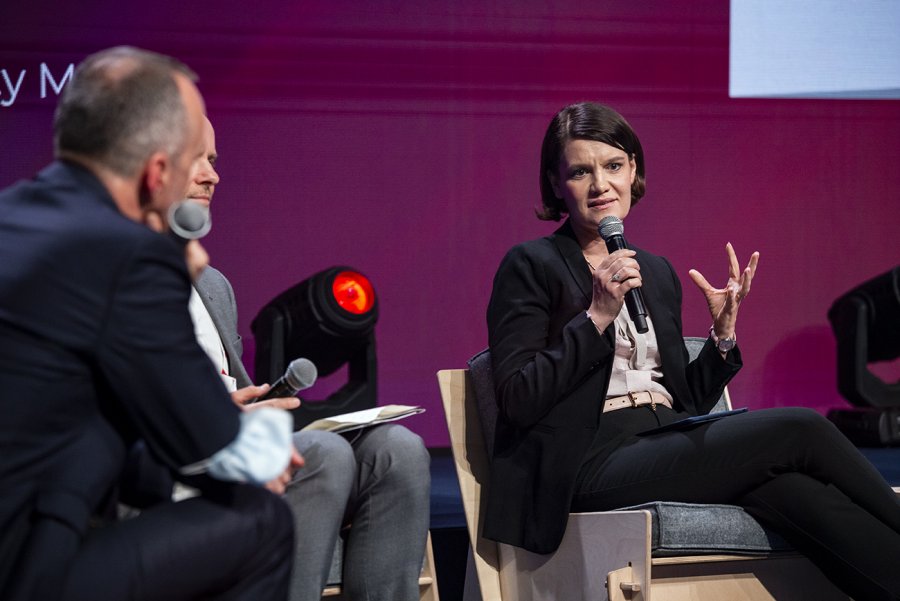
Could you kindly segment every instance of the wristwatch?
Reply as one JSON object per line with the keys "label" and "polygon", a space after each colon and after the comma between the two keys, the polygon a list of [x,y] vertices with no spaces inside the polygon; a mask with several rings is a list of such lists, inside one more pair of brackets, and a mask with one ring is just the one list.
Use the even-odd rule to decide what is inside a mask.
{"label": "wristwatch", "polygon": [[709,334],[719,352],[726,353],[733,349],[736,343],[736,335],[734,334],[728,338],[719,339],[715,332],[714,326],[711,326]]}

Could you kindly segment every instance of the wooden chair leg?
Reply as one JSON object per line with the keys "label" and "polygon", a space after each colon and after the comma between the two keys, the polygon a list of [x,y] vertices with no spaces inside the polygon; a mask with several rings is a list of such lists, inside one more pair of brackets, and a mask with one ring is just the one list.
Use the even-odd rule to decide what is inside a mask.
{"label": "wooden chair leg", "polygon": [[427,537],[424,561],[422,571],[419,579],[420,597],[420,601],[439,601],[439,597],[437,579],[434,564],[434,560],[431,535],[429,530]]}

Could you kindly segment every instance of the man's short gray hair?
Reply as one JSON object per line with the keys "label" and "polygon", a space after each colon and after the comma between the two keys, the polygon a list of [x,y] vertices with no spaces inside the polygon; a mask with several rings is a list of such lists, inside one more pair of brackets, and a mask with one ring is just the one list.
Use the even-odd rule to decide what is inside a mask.
{"label": "man's short gray hair", "polygon": [[187,113],[175,77],[177,72],[196,82],[196,74],[182,63],[170,57],[132,47],[122,46],[95,53],[80,63],[62,94],[54,119],[54,147],[57,156],[74,155],[88,158],[125,177],[133,176],[145,160],[159,150],[175,157],[182,152],[188,128]]}

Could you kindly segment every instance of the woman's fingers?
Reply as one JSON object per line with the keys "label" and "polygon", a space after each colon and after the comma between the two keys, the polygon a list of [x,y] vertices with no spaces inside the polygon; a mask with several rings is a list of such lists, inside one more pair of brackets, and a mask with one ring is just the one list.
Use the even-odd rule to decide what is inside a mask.
{"label": "woman's fingers", "polygon": [[751,256],[748,265],[748,269],[750,273],[750,278],[755,277],[755,274],[760,254],[757,250]]}
{"label": "woman's fingers", "polygon": [[628,280],[635,279],[640,280],[641,278],[639,268],[630,266],[625,266],[613,272],[609,279],[609,283],[621,285]]}
{"label": "woman's fingers", "polygon": [[715,290],[701,273],[694,269],[689,270],[689,275],[694,282],[704,293],[709,292]]}
{"label": "woman's fingers", "polygon": [[729,277],[735,280],[739,278],[741,272],[736,254],[732,244],[729,241],[726,245],[726,250],[729,262]]}
{"label": "woman's fingers", "polygon": [[746,297],[750,290],[752,280],[755,275],[756,268],[758,263],[759,256],[759,252],[754,252],[751,257],[747,267],[741,275],[740,284],[740,294],[741,298]]}

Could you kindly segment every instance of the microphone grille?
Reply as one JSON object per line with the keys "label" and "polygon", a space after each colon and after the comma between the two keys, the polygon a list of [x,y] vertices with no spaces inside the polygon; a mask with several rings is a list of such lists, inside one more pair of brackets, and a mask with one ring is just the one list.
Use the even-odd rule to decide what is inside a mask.
{"label": "microphone grille", "polygon": [[601,220],[598,226],[598,234],[605,240],[613,236],[620,235],[620,236],[624,234],[624,226],[622,221],[616,216],[607,216]]}
{"label": "microphone grille", "polygon": [[169,210],[169,228],[179,237],[186,240],[193,240],[201,238],[207,234],[211,228],[210,214],[208,208],[194,201],[184,200],[173,204]]}
{"label": "microphone grille", "polygon": [[285,379],[291,386],[299,391],[310,387],[314,384],[317,378],[317,368],[311,361],[305,358],[299,358],[292,361],[289,365],[285,373]]}

